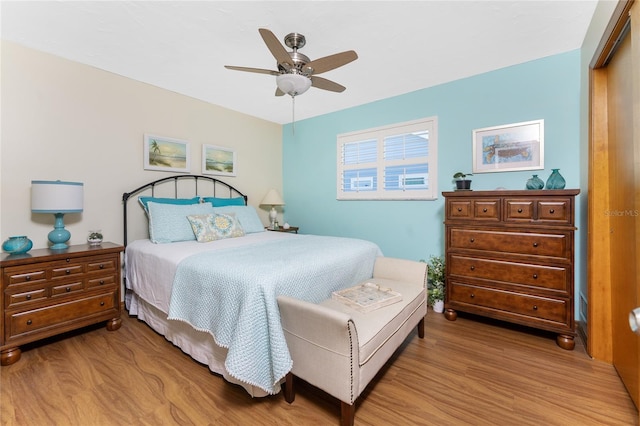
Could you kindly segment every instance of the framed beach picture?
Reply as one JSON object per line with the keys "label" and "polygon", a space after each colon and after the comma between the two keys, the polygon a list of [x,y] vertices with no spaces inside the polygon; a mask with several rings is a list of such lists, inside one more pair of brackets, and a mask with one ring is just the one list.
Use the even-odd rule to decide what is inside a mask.
{"label": "framed beach picture", "polygon": [[497,172],[544,169],[544,120],[531,121],[478,129],[473,131],[473,173]]}
{"label": "framed beach picture", "polygon": [[236,160],[236,153],[234,150],[227,148],[205,144],[202,147],[202,174],[230,176],[236,176],[237,167]]}
{"label": "framed beach picture", "polygon": [[190,159],[189,142],[181,140],[166,137],[144,134],[144,170],[151,170],[173,172],[183,172],[190,173]]}

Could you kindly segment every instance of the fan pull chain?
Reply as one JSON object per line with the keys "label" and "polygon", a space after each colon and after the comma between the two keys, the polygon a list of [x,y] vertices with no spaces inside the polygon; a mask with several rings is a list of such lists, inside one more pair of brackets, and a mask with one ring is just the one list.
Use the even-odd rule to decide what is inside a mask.
{"label": "fan pull chain", "polygon": [[295,135],[295,96],[292,96],[292,135],[296,136]]}

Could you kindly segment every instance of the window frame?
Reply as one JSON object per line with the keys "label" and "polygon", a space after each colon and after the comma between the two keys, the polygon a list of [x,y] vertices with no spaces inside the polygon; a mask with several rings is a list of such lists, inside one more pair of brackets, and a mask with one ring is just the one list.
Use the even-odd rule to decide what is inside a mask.
{"label": "window frame", "polygon": [[[337,200],[436,200],[438,192],[437,177],[438,116],[434,116],[375,128],[356,131],[337,135],[336,153],[337,173],[336,190]],[[384,141],[386,137],[419,132],[428,130],[428,152],[427,156],[399,160],[395,159],[384,160]],[[428,189],[405,189],[406,185],[399,181],[399,188],[385,189],[384,173],[386,167],[401,165],[414,166],[427,163]],[[344,173],[349,170],[372,169],[376,170],[377,189],[373,190],[359,191],[344,191],[342,187]],[[347,144],[370,141],[376,140],[377,155],[376,160],[371,162],[352,164],[344,164],[343,147]],[[417,173],[411,173],[404,176],[406,180]]]}

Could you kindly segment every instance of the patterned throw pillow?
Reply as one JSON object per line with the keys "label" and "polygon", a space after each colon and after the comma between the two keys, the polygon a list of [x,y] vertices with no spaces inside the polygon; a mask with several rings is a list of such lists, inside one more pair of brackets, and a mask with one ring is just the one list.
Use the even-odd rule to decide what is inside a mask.
{"label": "patterned throw pillow", "polygon": [[193,231],[198,242],[210,242],[222,239],[229,238],[240,237],[245,235],[244,230],[234,216],[227,214],[215,213],[217,214],[195,215],[191,215],[187,216]]}

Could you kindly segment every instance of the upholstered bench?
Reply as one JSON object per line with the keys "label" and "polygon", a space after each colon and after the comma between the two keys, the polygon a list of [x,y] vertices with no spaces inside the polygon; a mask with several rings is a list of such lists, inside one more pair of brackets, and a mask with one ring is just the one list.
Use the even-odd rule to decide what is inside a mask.
{"label": "upholstered bench", "polygon": [[286,402],[292,403],[295,398],[294,375],[323,390],[341,401],[341,425],[353,425],[355,412],[355,402],[367,385],[416,326],[420,338],[424,338],[424,318],[427,312],[426,295],[426,285],[427,267],[425,263],[393,258],[379,257],[376,261],[372,278],[366,281],[391,289],[403,295],[401,301],[364,313],[336,300],[328,299],[319,304],[314,304],[284,296],[278,297],[282,325],[293,362],[293,367],[286,377],[284,393]]}

